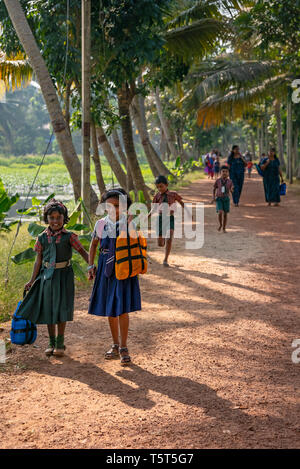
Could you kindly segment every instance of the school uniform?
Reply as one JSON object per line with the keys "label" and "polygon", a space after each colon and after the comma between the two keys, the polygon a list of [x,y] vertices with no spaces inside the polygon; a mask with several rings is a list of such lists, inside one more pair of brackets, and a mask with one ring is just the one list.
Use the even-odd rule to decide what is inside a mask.
{"label": "school uniform", "polygon": [[162,193],[158,192],[154,197],[152,203],[154,204],[158,204],[159,215],[158,219],[157,228],[157,235],[160,237],[166,237],[168,233],[168,226],[170,230],[174,230],[175,226],[174,209],[170,209],[170,214],[166,216],[163,212],[160,205],[164,203],[169,205],[169,207],[178,202],[182,202],[182,198],[177,192],[168,190],[162,194]]}
{"label": "school uniform", "polygon": [[138,276],[128,278],[124,280],[118,280],[115,275],[115,270],[114,266],[115,262],[114,251],[115,253],[116,237],[119,235],[121,220],[115,224],[109,221],[109,217],[106,217],[106,222],[101,233],[97,230],[97,221],[92,237],[99,241],[99,255],[97,271],[89,305],[88,313],[96,316],[117,317],[123,314],[141,310],[141,297]]}
{"label": "school uniform", "polygon": [[72,252],[72,248],[78,251],[84,249],[78,239],[77,235],[63,228],[57,231],[52,231],[49,226],[41,235],[39,235],[34,248],[36,252],[43,253],[42,265],[39,274],[33,284],[20,306],[17,313],[25,319],[28,319],[35,324],[56,324],[60,322],[72,321],[74,310],[74,273],[71,264]]}
{"label": "school uniform", "polygon": [[229,195],[232,187],[233,185],[232,181],[228,178],[227,179],[219,178],[218,178],[215,183],[214,185],[214,189],[216,189],[216,210],[218,214],[221,211],[228,213],[230,212],[230,199]]}

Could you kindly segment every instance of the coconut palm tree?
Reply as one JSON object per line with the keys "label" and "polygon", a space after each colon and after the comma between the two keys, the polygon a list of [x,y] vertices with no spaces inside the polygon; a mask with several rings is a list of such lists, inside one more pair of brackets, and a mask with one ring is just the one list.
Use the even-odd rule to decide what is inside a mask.
{"label": "coconut palm tree", "polygon": [[[176,2],[172,13],[172,19],[166,20],[165,48],[170,55],[182,58],[184,62],[191,65],[195,60],[199,61],[203,57],[214,49],[216,45],[216,41],[226,36],[229,29],[229,24],[228,12],[232,13],[234,9],[238,10],[245,2],[232,0],[225,1],[215,0],[205,0],[199,1],[184,0]],[[171,153],[176,157],[179,155],[179,150],[173,141],[169,124],[164,114],[160,96],[160,89],[156,87],[154,94],[158,114],[162,129]]]}
{"label": "coconut palm tree", "polygon": [[[39,83],[50,117],[54,132],[62,153],[63,158],[72,180],[75,198],[78,199],[81,194],[81,165],[75,150],[67,124],[64,118],[54,86],[48,70],[29,26],[23,10],[18,0],[4,0],[7,10],[16,32],[28,58]],[[91,195],[91,206],[95,207],[98,203],[98,198],[92,187],[90,187]]]}

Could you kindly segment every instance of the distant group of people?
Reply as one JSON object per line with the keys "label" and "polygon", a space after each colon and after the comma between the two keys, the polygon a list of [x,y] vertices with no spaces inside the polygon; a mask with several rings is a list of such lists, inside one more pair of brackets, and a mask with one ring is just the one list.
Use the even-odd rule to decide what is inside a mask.
{"label": "distant group of people", "polygon": [[[216,202],[216,208],[218,216],[219,225],[218,230],[226,233],[227,218],[230,211],[230,193],[235,207],[239,207],[239,203],[244,183],[245,171],[246,167],[248,171],[248,177],[250,178],[253,167],[252,154],[248,151],[242,156],[238,145],[234,145],[226,163],[220,166],[218,173],[212,172],[213,165],[212,160],[216,161],[216,157],[219,156],[218,151],[214,150],[205,156],[205,168],[210,168],[204,172],[208,172],[208,177],[213,179],[216,173],[216,181],[213,187],[213,198],[212,202]],[[284,183],[283,175],[280,166],[280,162],[276,155],[276,149],[272,147],[267,155],[263,154],[257,167],[259,173],[263,178],[263,183],[265,195],[265,199],[270,207],[273,202],[276,207],[280,202],[280,183]],[[220,161],[218,161],[218,166],[220,165]],[[222,174],[218,177],[220,171]]]}

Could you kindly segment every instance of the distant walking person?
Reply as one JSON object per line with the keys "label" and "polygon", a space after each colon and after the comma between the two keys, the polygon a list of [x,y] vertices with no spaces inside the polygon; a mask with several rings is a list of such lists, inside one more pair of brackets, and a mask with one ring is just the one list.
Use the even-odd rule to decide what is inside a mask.
{"label": "distant walking person", "polygon": [[276,148],[271,148],[268,157],[261,161],[261,168],[264,174],[264,185],[266,201],[270,207],[272,202],[276,206],[278,206],[280,202],[280,178],[282,183],[284,182],[279,160],[276,155]]}
{"label": "distant walking person", "polygon": [[243,187],[244,182],[244,178],[245,168],[248,164],[241,154],[238,145],[233,145],[231,153],[229,156],[227,162],[229,168],[230,174],[230,178],[232,181],[234,186],[233,197],[233,201],[236,207],[238,207]]}

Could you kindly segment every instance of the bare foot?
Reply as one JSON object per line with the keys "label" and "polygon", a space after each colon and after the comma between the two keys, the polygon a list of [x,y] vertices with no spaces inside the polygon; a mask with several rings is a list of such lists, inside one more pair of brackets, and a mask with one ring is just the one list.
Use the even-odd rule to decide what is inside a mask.
{"label": "bare foot", "polygon": [[227,231],[224,227],[223,229],[223,232],[226,233],[227,233]]}
{"label": "bare foot", "polygon": [[165,267],[169,267],[169,265],[167,261],[165,259],[163,262],[163,266]]}
{"label": "bare foot", "polygon": [[222,225],[220,225],[218,229],[219,233],[221,231],[222,227]]}

